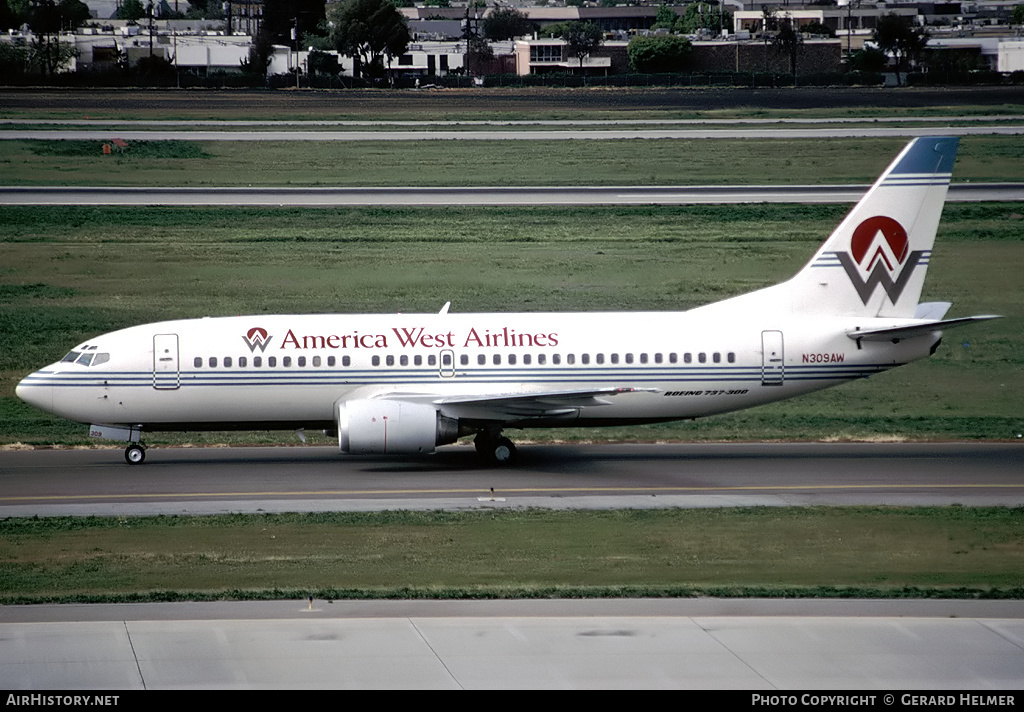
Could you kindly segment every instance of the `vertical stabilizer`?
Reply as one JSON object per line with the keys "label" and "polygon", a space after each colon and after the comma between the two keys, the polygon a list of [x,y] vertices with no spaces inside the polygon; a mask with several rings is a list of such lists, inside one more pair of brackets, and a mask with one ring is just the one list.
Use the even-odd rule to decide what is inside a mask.
{"label": "vertical stabilizer", "polygon": [[916,139],[909,144],[835,230],[811,261],[787,284],[791,290],[792,309],[795,313],[843,316],[913,317],[920,297],[959,142],[957,137],[926,137]]}

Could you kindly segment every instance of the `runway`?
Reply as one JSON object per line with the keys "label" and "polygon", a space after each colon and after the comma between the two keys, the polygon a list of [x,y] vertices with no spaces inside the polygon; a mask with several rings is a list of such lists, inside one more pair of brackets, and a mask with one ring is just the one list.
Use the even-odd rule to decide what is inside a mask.
{"label": "runway", "polygon": [[[827,706],[803,691],[856,691],[857,696],[878,692],[863,706],[892,707],[909,690],[986,690],[1004,706],[1016,706],[1024,673],[1024,602],[1012,601],[638,600],[486,601],[297,601],[0,607],[0,688],[11,690],[83,690],[123,691],[166,689],[600,689],[797,690],[804,706]],[[735,698],[749,705],[750,693]]]}
{"label": "runway", "polygon": [[[0,205],[93,205],[226,206],[230,205],[323,207],[328,206],[367,206],[374,205],[407,206],[608,205],[668,205],[733,203],[854,203],[863,197],[869,185],[827,185],[823,186],[621,186],[599,187],[562,186],[546,187],[409,187],[405,186],[354,188],[182,187],[0,186]],[[947,202],[1024,201],[1024,183],[974,183],[953,185],[949,189]]]}
{"label": "runway", "polygon": [[127,466],[120,449],[0,451],[0,517],[91,515],[206,514],[231,512],[364,511],[394,509],[569,508],[626,508],[841,505],[1024,505],[1024,446],[1014,443],[871,444],[788,443],[567,445],[520,443],[518,467],[507,469],[484,467],[470,446],[448,446],[432,456],[401,458],[344,456],[333,446],[254,448],[151,448],[144,466]]}

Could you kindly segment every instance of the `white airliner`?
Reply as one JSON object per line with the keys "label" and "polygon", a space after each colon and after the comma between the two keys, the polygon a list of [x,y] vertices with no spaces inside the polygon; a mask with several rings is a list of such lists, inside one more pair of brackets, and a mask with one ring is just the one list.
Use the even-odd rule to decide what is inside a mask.
{"label": "white airliner", "polygon": [[59,361],[27,376],[16,388],[19,398],[51,413],[90,425],[91,436],[128,442],[126,461],[140,464],[146,456],[140,437],[147,431],[313,428],[336,432],[343,453],[425,453],[472,434],[478,451],[493,463],[511,462],[516,448],[501,432],[506,428],[647,423],[696,418],[756,406],[862,378],[931,355],[939,344],[943,329],[995,316],[944,319],[949,302],[918,303],[958,146],[956,137],[918,138],[908,145],[801,271],[784,283],[684,312],[454,314],[446,306],[436,314],[239,316],[169,321],[124,329],[90,339]]}

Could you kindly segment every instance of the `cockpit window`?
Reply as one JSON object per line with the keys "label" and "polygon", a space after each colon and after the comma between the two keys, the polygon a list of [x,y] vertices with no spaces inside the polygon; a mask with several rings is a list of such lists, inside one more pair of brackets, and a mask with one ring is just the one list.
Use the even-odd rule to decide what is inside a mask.
{"label": "cockpit window", "polygon": [[[83,366],[97,366],[110,361],[110,353],[92,353],[94,352],[83,353],[80,351],[71,351],[60,361],[63,363],[76,363]],[[94,349],[97,347],[84,347],[87,349]]]}

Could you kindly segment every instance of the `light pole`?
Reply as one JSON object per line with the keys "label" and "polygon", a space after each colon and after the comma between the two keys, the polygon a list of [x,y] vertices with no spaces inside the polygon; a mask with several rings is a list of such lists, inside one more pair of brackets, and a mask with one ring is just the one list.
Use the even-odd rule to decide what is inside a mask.
{"label": "light pole", "polygon": [[291,31],[291,38],[293,41],[295,48],[295,67],[296,89],[300,89],[299,64],[300,64],[299,57],[298,30],[298,19],[296,16],[294,26]]}

